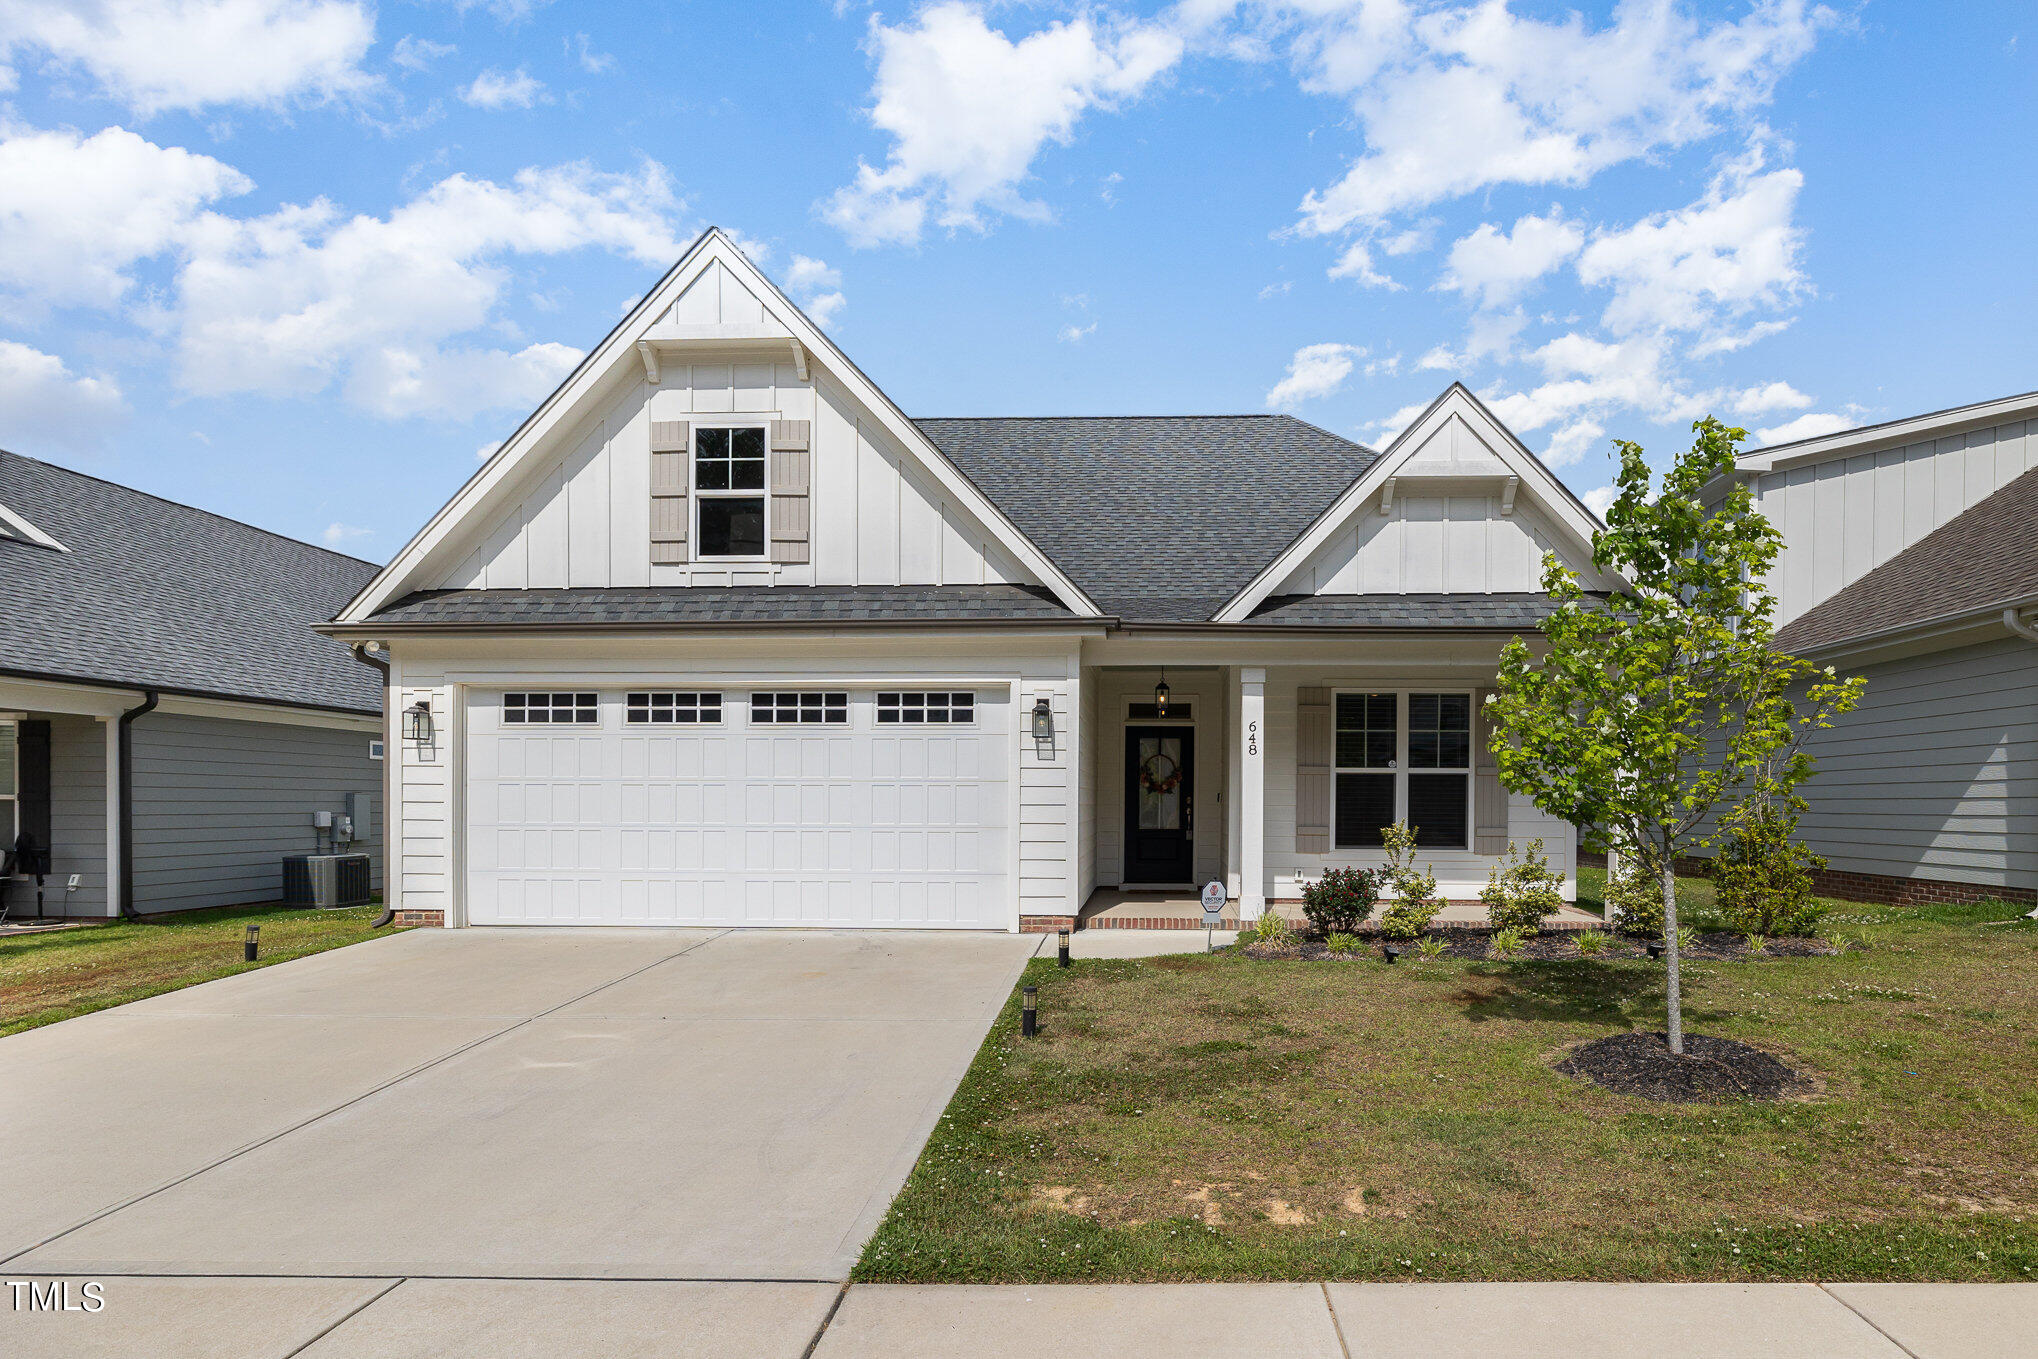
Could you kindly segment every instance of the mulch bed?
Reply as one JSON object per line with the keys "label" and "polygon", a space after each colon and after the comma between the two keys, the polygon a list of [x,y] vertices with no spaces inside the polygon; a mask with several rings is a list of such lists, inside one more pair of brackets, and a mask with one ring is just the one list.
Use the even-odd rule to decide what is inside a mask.
{"label": "mulch bed", "polygon": [[[1718,961],[1788,957],[1828,956],[1839,952],[1831,942],[1815,938],[1779,938],[1768,940],[1764,954],[1752,954],[1743,935],[1721,931],[1701,934],[1696,946],[1680,951],[1683,959]],[[1577,946],[1578,931],[1544,932],[1526,940],[1514,960],[1574,961],[1589,957],[1601,960],[1646,958],[1646,941],[1609,934],[1605,947],[1596,955],[1584,955]],[[1283,947],[1246,942],[1239,948],[1253,958],[1381,962],[1382,938],[1367,933],[1363,950],[1348,954],[1332,954],[1322,939],[1302,935]],[[1432,928],[1426,936],[1446,942],[1445,958],[1476,960],[1493,958],[1489,932],[1483,929]],[[1403,964],[1417,961],[1414,942],[1401,944]]]}
{"label": "mulch bed", "polygon": [[1665,1033],[1627,1032],[1583,1043],[1556,1064],[1555,1070],[1588,1081],[1607,1090],[1659,1102],[1702,1103],[1737,1099],[1781,1100],[1814,1093],[1818,1083],[1771,1054],[1736,1040],[1686,1033],[1684,1056],[1671,1054]]}

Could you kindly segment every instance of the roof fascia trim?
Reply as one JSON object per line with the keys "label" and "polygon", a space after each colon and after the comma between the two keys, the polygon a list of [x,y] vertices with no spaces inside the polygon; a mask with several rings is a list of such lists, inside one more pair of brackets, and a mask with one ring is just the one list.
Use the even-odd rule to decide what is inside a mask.
{"label": "roof fascia trim", "polygon": [[[1601,526],[1599,520],[1570,491],[1462,382],[1454,382],[1381,452],[1380,456],[1292,543],[1250,581],[1210,620],[1219,623],[1241,623],[1285,579],[1334,535],[1452,413],[1499,436],[1497,452],[1538,501],[1552,510],[1558,527],[1574,537],[1573,548],[1582,548],[1589,557],[1593,535]],[[1602,572],[1596,584],[1610,589],[1615,579]]]}
{"label": "roof fascia trim", "polygon": [[11,530],[10,536],[18,537],[36,545],[60,552],[69,553],[70,549],[4,504],[0,504],[0,524]]}
{"label": "roof fascia trim", "polygon": [[2038,392],[2030,392],[1928,413],[1744,452],[1737,457],[1737,468],[1744,473],[1764,473],[1784,470],[1843,454],[1850,455],[1916,442],[1923,439],[2038,414]]}

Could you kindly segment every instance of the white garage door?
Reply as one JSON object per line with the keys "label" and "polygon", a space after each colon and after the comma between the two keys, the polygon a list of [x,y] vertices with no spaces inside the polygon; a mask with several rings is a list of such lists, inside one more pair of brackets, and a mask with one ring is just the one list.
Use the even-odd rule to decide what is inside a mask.
{"label": "white garage door", "polygon": [[1008,697],[1003,689],[718,690],[702,689],[514,691],[474,694],[468,716],[468,917],[473,924],[762,925],[818,927],[1008,928],[1012,917],[1008,797],[1014,753]]}

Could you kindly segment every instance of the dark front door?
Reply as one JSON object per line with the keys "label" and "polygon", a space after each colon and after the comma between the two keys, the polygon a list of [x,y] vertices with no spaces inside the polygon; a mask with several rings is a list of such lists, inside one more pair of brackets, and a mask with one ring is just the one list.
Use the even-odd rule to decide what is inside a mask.
{"label": "dark front door", "polygon": [[1193,876],[1194,732],[1186,727],[1128,727],[1126,734],[1126,844],[1125,881],[1129,883],[1187,883]]}

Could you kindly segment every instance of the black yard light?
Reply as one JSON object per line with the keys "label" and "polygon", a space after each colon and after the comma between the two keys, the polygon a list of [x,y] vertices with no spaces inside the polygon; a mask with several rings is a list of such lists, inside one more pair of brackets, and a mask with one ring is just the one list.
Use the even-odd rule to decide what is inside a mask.
{"label": "black yard light", "polygon": [[1064,929],[1058,932],[1058,966],[1062,968],[1070,967],[1070,930]]}
{"label": "black yard light", "polygon": [[257,961],[259,952],[259,934],[260,926],[256,924],[249,924],[246,928],[244,944],[244,960],[248,962]]}
{"label": "black yard light", "polygon": [[1030,1038],[1037,1036],[1038,1029],[1037,1008],[1037,986],[1028,985],[1022,989],[1022,1036]]}
{"label": "black yard light", "polygon": [[1389,964],[1396,964],[1402,952],[1401,948],[1393,944],[1383,945],[1382,951],[1385,961]]}
{"label": "black yard light", "polygon": [[1666,941],[1648,941],[1646,948],[1649,957],[1653,960],[1662,960],[1667,948]]}

